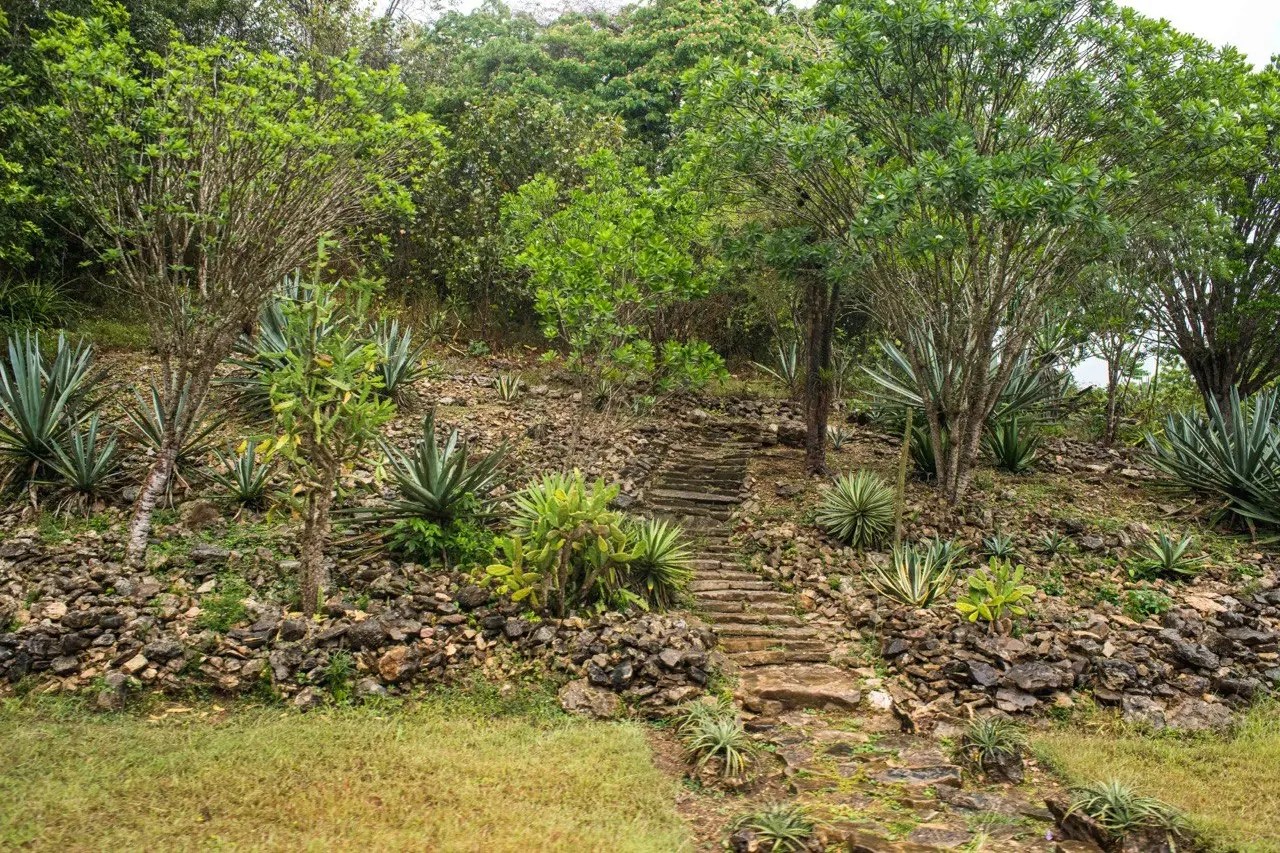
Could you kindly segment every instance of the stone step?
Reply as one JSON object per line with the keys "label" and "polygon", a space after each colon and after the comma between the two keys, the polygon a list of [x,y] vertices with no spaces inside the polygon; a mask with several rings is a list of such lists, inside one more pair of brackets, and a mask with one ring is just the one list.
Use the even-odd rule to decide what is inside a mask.
{"label": "stone step", "polygon": [[825,656],[829,655],[829,649],[826,644],[818,640],[790,641],[780,642],[774,639],[762,637],[723,637],[720,643],[725,652],[731,654],[739,652],[779,649],[785,652],[804,653],[820,653]]}
{"label": "stone step", "polygon": [[747,709],[759,713],[799,708],[856,710],[861,700],[861,694],[852,676],[845,671],[829,664],[816,664],[807,666],[761,666],[743,674],[739,681],[737,696]]}
{"label": "stone step", "polygon": [[829,655],[826,651],[818,652],[790,652],[783,650],[769,649],[765,650],[741,652],[728,655],[731,661],[740,667],[747,669],[758,667],[783,666],[799,664],[805,665],[826,663],[829,659]]}
{"label": "stone step", "polygon": [[716,634],[721,638],[730,637],[757,637],[770,639],[778,641],[803,641],[817,639],[817,634],[810,629],[794,626],[736,622],[726,623],[712,620],[711,624]]}
{"label": "stone step", "polygon": [[763,591],[774,590],[773,584],[767,581],[759,580],[726,581],[716,580],[701,580],[695,579],[689,583],[689,590],[694,593],[730,590],[741,592]]}
{"label": "stone step", "polygon": [[792,613],[776,613],[750,612],[752,613],[719,614],[714,617],[717,631],[723,634],[727,631],[741,633],[752,627],[757,627],[763,630],[774,629],[804,629],[811,635],[817,635],[801,618]]}
{"label": "stone step", "polygon": [[772,601],[752,603],[739,600],[730,600],[726,601],[713,600],[699,602],[699,611],[721,618],[730,614],[794,614],[794,605],[789,601]]}
{"label": "stone step", "polygon": [[753,572],[726,566],[725,567],[697,570],[696,577],[703,580],[733,580],[756,581],[763,580],[760,576]]}
{"label": "stone step", "polygon": [[734,589],[711,589],[702,591],[696,591],[694,597],[700,604],[711,602],[744,602],[749,604],[772,603],[793,603],[793,597],[775,589],[745,591]]}
{"label": "stone step", "polygon": [[660,488],[649,491],[651,499],[666,499],[684,503],[700,504],[735,505],[741,502],[737,494],[724,494],[707,491],[687,491],[674,489]]}

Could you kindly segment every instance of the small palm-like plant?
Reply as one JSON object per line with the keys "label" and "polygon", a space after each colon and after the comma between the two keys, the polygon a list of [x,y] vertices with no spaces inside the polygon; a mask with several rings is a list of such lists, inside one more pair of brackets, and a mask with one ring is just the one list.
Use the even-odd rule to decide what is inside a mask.
{"label": "small palm-like plant", "polygon": [[220,452],[216,454],[222,470],[211,474],[211,480],[226,489],[234,502],[244,507],[261,508],[266,500],[268,482],[274,466],[259,454],[257,445],[247,440],[238,452],[231,449],[225,455]]}
{"label": "small palm-like plant", "polygon": [[1056,528],[1045,533],[1040,540],[1040,548],[1042,552],[1050,556],[1056,556],[1067,550],[1070,544],[1070,540],[1066,537]]}
{"label": "small palm-like plant", "polygon": [[985,439],[985,448],[998,467],[1011,473],[1022,473],[1033,465],[1037,457],[1039,438],[1029,430],[1022,428],[1016,416],[1012,416],[995,424],[989,429]]}
{"label": "small palm-like plant", "polygon": [[714,761],[719,761],[722,779],[738,779],[745,775],[754,758],[756,748],[731,706],[694,703],[687,712],[679,727],[679,733],[689,756],[699,770]]}
{"label": "small palm-like plant", "polygon": [[495,377],[494,384],[500,400],[504,402],[514,402],[520,398],[522,380],[519,374],[502,373]]}
{"label": "small palm-like plant", "polygon": [[653,606],[664,609],[672,608],[692,577],[692,553],[683,539],[682,529],[665,521],[645,519],[635,524],[630,532],[634,539],[634,558],[629,565],[630,582],[635,592],[643,597]]}
{"label": "small palm-like plant", "polygon": [[1023,730],[1009,719],[996,716],[988,716],[972,720],[957,740],[954,752],[958,761],[971,770],[1002,778],[1010,782],[1019,783],[1022,778],[1022,756],[1027,742]]}
{"label": "small palm-like plant", "polygon": [[89,500],[99,495],[118,475],[118,444],[114,434],[108,435],[101,442],[99,416],[95,413],[82,424],[67,430],[63,442],[53,447],[54,456],[49,465],[73,496],[87,504]]}
{"label": "small palm-like plant", "polygon": [[1015,559],[1016,549],[1011,536],[1001,533],[996,533],[982,540],[983,551],[988,557],[1006,561]]}
{"label": "small palm-like plant", "polygon": [[908,544],[895,547],[888,563],[876,562],[872,571],[866,575],[867,582],[879,593],[914,608],[927,608],[950,589],[955,579],[955,572],[953,562],[929,547],[921,548]]}
{"label": "small palm-like plant", "polygon": [[743,815],[734,822],[733,827],[736,831],[749,831],[760,846],[756,849],[770,853],[799,853],[808,849],[817,828],[816,823],[804,807],[796,803],[780,803],[767,806],[759,811]]}
{"label": "small palm-like plant", "polygon": [[38,333],[29,333],[21,337],[11,337],[8,342],[8,359],[0,363],[0,451],[12,460],[16,468],[29,481],[56,459],[55,447],[65,431],[83,422],[98,403],[90,397],[101,375],[94,370],[92,348],[83,342],[72,346],[62,334],[58,336],[55,354],[51,360],[46,360],[42,352]]}
{"label": "small palm-like plant", "polygon": [[412,453],[407,455],[384,442],[383,447],[390,464],[389,471],[400,497],[377,513],[377,517],[390,520],[420,518],[438,522],[447,522],[467,513],[483,507],[491,491],[498,485],[499,479],[497,468],[505,454],[505,446],[487,454],[474,463],[468,460],[467,447],[456,428],[452,430],[443,446],[438,445],[435,433],[434,411],[424,419],[423,434]]}
{"label": "small palm-like plant", "polygon": [[873,473],[864,470],[854,474],[847,474],[837,478],[832,486],[826,489],[816,520],[826,531],[847,544],[859,549],[873,546],[883,541],[893,527],[894,492],[885,481]]}
{"label": "small palm-like plant", "polygon": [[793,393],[798,386],[800,375],[800,365],[799,346],[797,341],[793,341],[786,347],[779,343],[775,347],[774,354],[775,358],[774,365],[770,366],[756,362],[753,365],[785,385],[789,393]]}
{"label": "small palm-like plant", "polygon": [[1130,786],[1116,779],[1079,786],[1073,790],[1068,812],[1082,814],[1091,818],[1114,838],[1119,838],[1131,832],[1156,831],[1178,836],[1186,832],[1189,827],[1183,813],[1174,807],[1155,798],[1140,794]]}
{"label": "small palm-like plant", "polygon": [[1153,578],[1158,576],[1180,578],[1194,577],[1202,569],[1203,555],[1193,557],[1187,553],[1194,541],[1188,536],[1176,540],[1165,533],[1161,532],[1147,542],[1143,551],[1131,570],[1133,577]]}
{"label": "small palm-like plant", "polygon": [[371,334],[378,353],[378,367],[383,379],[382,395],[396,400],[405,389],[422,377],[426,371],[423,357],[427,347],[425,342],[414,346],[412,330],[407,327],[401,328],[397,319],[379,321],[371,328]]}
{"label": "small palm-like plant", "polygon": [[1020,565],[1016,567],[993,557],[988,567],[980,569],[968,577],[967,590],[956,602],[956,609],[970,622],[984,621],[993,626],[1006,617],[1027,615],[1026,604],[1035,592],[1035,587],[1021,582],[1026,568]]}

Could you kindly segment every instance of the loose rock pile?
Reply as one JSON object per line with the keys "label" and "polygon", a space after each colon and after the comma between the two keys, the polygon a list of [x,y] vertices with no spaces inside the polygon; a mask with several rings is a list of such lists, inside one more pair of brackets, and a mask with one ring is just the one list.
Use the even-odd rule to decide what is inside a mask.
{"label": "loose rock pile", "polygon": [[243,601],[245,617],[224,633],[206,626],[205,608],[226,584],[229,570],[251,580],[253,589],[268,590],[294,569],[290,564],[203,543],[147,572],[135,572],[105,557],[107,541],[77,546],[46,546],[33,539],[14,538],[0,546],[0,681],[13,684],[27,679],[66,690],[95,688],[104,707],[118,706],[131,688],[176,692],[205,687],[227,695],[269,690],[303,708],[322,703],[337,689],[371,696],[404,690],[410,684],[450,681],[480,671],[501,675],[542,674],[559,681],[577,679],[594,691],[610,693],[609,711],[618,711],[618,697],[647,712],[664,712],[701,691],[708,680],[715,637],[707,627],[682,615],[604,615],[590,619],[532,620],[464,575],[430,572],[413,564],[385,560],[337,566],[337,579],[345,594],[326,601],[321,618],[307,619],[260,595]]}

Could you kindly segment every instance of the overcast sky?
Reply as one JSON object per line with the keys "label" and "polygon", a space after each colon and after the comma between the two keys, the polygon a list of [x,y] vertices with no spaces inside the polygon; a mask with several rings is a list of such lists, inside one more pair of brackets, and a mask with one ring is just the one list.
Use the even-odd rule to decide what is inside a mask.
{"label": "overcast sky", "polygon": [[1267,63],[1273,54],[1280,53],[1280,0],[1129,0],[1124,3],[1149,16],[1166,18],[1177,28],[1197,35],[1217,45],[1231,44],[1244,52],[1257,68]]}

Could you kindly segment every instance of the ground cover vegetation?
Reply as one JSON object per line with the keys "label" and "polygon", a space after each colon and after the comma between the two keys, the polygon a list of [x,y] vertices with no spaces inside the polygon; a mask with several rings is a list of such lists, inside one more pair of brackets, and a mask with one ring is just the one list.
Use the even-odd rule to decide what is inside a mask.
{"label": "ground cover vegetation", "polygon": [[[111,784],[136,806],[109,842],[181,847],[194,820],[210,843],[249,844],[263,803],[290,815],[269,842],[284,847],[349,843],[353,829],[376,821],[385,847],[609,849],[618,825],[636,849],[818,850],[860,838],[953,846],[1074,837],[1100,846],[1280,843],[1265,797],[1276,736],[1267,697],[1280,686],[1280,391],[1280,71],[1104,0],[858,0],[852,3],[670,0],[542,14],[489,1],[472,10],[241,0],[202,4],[17,0],[0,13],[0,526],[0,678],[6,746],[16,756],[0,823],[9,843],[75,847],[100,820]],[[656,718],[658,725],[576,723],[539,705],[479,727],[468,710],[532,682],[575,713]],[[261,748],[260,774],[215,804],[203,799],[228,754]],[[419,689],[464,681],[484,685],[457,702],[414,701]],[[157,797],[149,782],[179,760],[200,771]],[[444,775],[466,782],[425,811],[411,806]],[[1014,795],[1019,784],[1050,800],[1047,830]],[[342,769],[271,790],[282,766]],[[153,693],[199,708],[199,723],[170,721]],[[677,821],[654,763],[684,778]],[[38,697],[60,691],[87,695],[65,719]],[[1098,388],[1075,379],[1085,358],[1103,365]],[[532,816],[516,828],[501,820],[512,800]],[[121,710],[154,701],[159,720]],[[531,766],[556,770],[531,790]],[[1235,791],[1228,809],[1205,792]],[[103,760],[73,767],[85,747]]]}

